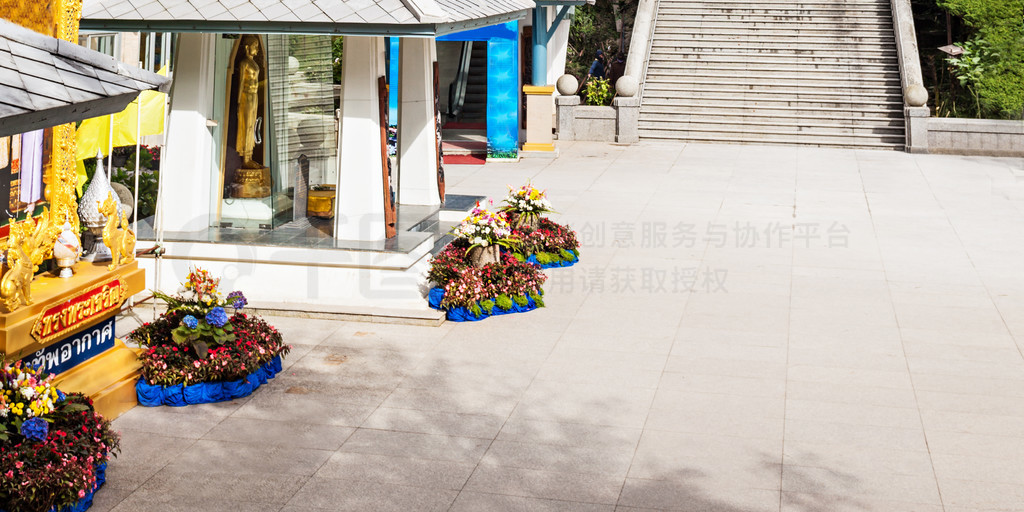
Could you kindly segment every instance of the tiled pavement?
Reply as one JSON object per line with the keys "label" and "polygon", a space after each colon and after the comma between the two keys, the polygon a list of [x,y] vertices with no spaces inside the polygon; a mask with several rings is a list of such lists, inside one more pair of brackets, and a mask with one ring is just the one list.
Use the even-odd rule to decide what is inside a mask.
{"label": "tiled pavement", "polygon": [[503,196],[506,187],[533,178],[585,240],[581,264],[549,272],[545,310],[435,328],[273,318],[295,348],[282,375],[243,401],[186,408],[133,409],[114,423],[123,433],[123,454],[110,465],[108,484],[98,495],[95,511],[537,510],[840,511],[954,512],[1024,510],[1024,237],[1024,161],[823,149],[712,145],[612,145],[561,144],[561,158],[481,167],[447,167],[450,192]]}

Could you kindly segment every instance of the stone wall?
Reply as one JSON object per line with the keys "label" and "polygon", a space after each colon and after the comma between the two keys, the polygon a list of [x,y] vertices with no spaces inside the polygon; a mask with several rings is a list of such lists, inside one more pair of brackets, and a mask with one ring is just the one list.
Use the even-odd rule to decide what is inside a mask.
{"label": "stone wall", "polygon": [[580,105],[579,96],[556,96],[557,139],[564,141],[572,140],[629,143],[638,141],[637,124],[639,105],[639,100],[633,97],[615,98],[612,106],[598,106]]}
{"label": "stone wall", "polygon": [[928,152],[938,154],[980,155],[987,156],[1024,156],[1024,121],[1012,121],[956,118],[928,118]]}

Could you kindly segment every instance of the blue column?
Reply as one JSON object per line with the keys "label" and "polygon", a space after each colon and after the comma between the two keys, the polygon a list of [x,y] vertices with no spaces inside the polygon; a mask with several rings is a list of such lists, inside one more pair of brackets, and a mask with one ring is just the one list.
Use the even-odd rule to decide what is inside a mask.
{"label": "blue column", "polygon": [[533,9],[532,52],[532,85],[539,86],[547,85],[547,49],[548,35],[547,8],[543,6],[538,6]]}
{"label": "blue column", "polygon": [[518,60],[519,46],[517,21],[511,21],[504,24],[513,37],[506,38],[493,38],[488,40],[488,61],[487,82],[488,88],[487,113],[488,158],[514,158],[518,157],[519,135],[519,65]]}
{"label": "blue column", "polygon": [[399,45],[400,41],[398,37],[388,37],[388,52],[389,58],[388,73],[389,95],[389,123],[393,125],[397,125],[398,117],[397,110],[399,85],[398,87],[399,69]]}

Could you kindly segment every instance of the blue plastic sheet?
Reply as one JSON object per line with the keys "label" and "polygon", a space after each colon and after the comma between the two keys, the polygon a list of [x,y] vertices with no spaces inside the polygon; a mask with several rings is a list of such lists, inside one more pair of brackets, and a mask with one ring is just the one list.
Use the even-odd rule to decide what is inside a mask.
{"label": "blue plastic sheet", "polygon": [[187,386],[180,385],[170,386],[149,385],[142,378],[137,382],[136,387],[138,400],[141,405],[149,407],[164,405],[179,407],[189,405],[220,402],[235,399],[249,395],[260,386],[276,376],[282,369],[281,356],[277,356],[243,379],[237,381],[227,382],[200,383]]}
{"label": "blue plastic sheet", "polygon": [[479,316],[475,314],[467,308],[459,307],[444,309],[440,306],[444,296],[444,289],[440,288],[432,288],[428,293],[428,305],[432,308],[445,311],[447,320],[458,322],[475,321],[482,320],[491,316],[532,311],[538,307],[534,300],[530,297],[526,296],[526,305],[520,306],[514,299],[510,309],[504,310],[495,304],[491,312],[487,313],[481,305],[481,313]]}

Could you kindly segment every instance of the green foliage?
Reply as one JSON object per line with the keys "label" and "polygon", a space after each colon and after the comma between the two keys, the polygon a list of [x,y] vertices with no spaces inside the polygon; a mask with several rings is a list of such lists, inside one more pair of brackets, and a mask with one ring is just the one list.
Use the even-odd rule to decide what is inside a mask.
{"label": "green foliage", "polygon": [[584,89],[584,94],[586,105],[594,105],[603,106],[610,105],[613,94],[608,80],[600,78],[591,78],[586,83]]}
{"label": "green foliage", "polygon": [[476,303],[472,304],[470,304],[468,309],[469,309],[472,314],[477,317],[479,317],[482,315],[482,311],[480,305]]}
{"label": "green foliage", "polygon": [[516,304],[520,306],[526,306],[528,303],[527,297],[524,295],[518,295],[513,297],[513,299]]}
{"label": "green foliage", "polygon": [[481,307],[487,314],[491,314],[495,306],[495,301],[489,300],[484,300],[479,303]]}
{"label": "green foliage", "polygon": [[[594,59],[596,50],[600,49],[605,52],[609,63],[617,52],[626,50],[620,47],[620,39],[627,47],[630,42],[632,28],[638,2],[623,0],[609,1],[603,0],[591,5],[576,6],[570,30],[567,50],[566,73],[571,74],[581,79],[586,76],[590,66]],[[617,18],[621,20],[624,33],[620,38],[616,23]],[[618,5],[618,14],[616,15],[616,5]]]}
{"label": "green foliage", "polygon": [[333,83],[335,84],[341,84],[343,47],[343,37],[339,36],[332,37],[332,47]]}
{"label": "green foliage", "polygon": [[509,296],[505,294],[501,294],[496,298],[495,302],[497,306],[501,309],[506,311],[511,309],[513,305],[513,301]]}
{"label": "green foliage", "polygon": [[518,154],[517,150],[495,151],[488,148],[487,159],[504,159],[513,160],[518,158]]}
{"label": "green foliage", "polygon": [[[143,219],[154,215],[156,207],[159,178],[159,171],[154,170],[152,171],[142,169],[139,174],[138,211],[138,218]],[[134,191],[135,184],[134,179],[134,167],[130,170],[126,169],[116,169],[111,176],[111,181],[125,185],[130,190]]]}
{"label": "green foliage", "polygon": [[545,307],[545,305],[543,299],[540,294],[536,293],[530,293],[530,297],[538,307]]}
{"label": "green foliage", "polygon": [[954,75],[973,100],[972,110],[977,117],[1020,119],[1024,113],[1024,25],[1021,18],[1024,11],[1024,0],[938,0],[938,5],[954,15],[961,17],[967,27],[965,42],[959,45],[965,50],[963,55],[948,60]]}

